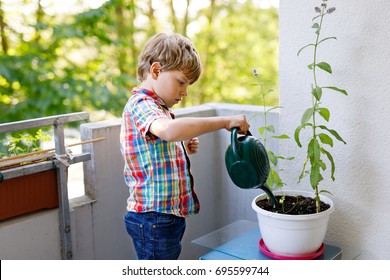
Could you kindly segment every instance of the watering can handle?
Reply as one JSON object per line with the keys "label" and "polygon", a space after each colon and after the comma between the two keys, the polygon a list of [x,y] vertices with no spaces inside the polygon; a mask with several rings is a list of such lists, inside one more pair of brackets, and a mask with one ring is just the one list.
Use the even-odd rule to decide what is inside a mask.
{"label": "watering can handle", "polygon": [[[241,158],[239,150],[239,143],[237,137],[237,132],[239,128],[238,127],[234,127],[232,130],[231,137],[231,144],[233,153],[236,158],[239,159]],[[251,132],[249,130],[246,132],[246,136],[252,136]]]}

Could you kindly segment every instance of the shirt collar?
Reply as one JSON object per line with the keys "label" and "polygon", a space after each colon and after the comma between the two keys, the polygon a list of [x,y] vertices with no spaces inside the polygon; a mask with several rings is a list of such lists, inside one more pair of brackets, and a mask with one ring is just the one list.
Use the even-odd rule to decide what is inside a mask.
{"label": "shirt collar", "polygon": [[163,101],[156,93],[147,89],[143,88],[135,88],[133,91],[133,93],[139,92],[137,93],[142,93],[150,97],[154,100],[157,101],[155,102],[164,108],[164,109],[168,111],[168,112],[174,120],[175,116],[175,115],[173,112]]}
{"label": "shirt collar", "polygon": [[168,107],[158,95],[154,92],[144,88],[134,88],[136,89],[132,92],[140,92],[150,97],[156,101],[156,102],[167,110],[171,112],[171,111]]}

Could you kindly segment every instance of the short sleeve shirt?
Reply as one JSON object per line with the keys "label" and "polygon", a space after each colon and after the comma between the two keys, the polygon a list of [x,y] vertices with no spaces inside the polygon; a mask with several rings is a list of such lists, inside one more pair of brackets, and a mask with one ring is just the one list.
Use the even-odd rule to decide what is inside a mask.
{"label": "short sleeve shirt", "polygon": [[134,212],[155,212],[171,214],[183,217],[190,216],[199,213],[199,202],[193,188],[193,178],[190,171],[190,162],[182,142],[171,142],[165,141],[150,133],[149,128],[153,121],[160,118],[173,119],[174,115],[164,103],[154,92],[141,88],[134,88],[123,112],[120,140],[122,154],[125,162],[124,171],[124,179],[129,188],[129,196],[127,202],[127,210]]}

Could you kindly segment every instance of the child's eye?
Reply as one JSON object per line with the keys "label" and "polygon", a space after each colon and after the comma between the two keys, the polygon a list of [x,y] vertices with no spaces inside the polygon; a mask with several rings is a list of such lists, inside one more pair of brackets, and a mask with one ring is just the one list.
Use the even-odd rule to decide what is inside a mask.
{"label": "child's eye", "polygon": [[182,86],[185,84],[183,81],[182,81],[178,80],[178,81],[181,87]]}

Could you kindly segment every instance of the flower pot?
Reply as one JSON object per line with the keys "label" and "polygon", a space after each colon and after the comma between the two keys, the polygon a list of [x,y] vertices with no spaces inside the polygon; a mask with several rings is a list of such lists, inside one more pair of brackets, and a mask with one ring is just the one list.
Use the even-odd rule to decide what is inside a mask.
{"label": "flower pot", "polygon": [[10,179],[0,182],[0,221],[32,212],[43,209],[49,209],[58,207],[59,203],[58,196],[57,180],[56,169],[46,171],[27,175],[26,175]]}
{"label": "flower pot", "polygon": [[[320,195],[320,200],[330,205],[330,208],[325,211],[319,213],[303,215],[292,215],[269,212],[257,206],[256,202],[267,197],[263,194],[256,197],[252,202],[252,207],[257,214],[259,226],[262,238],[268,250],[273,253],[283,256],[302,256],[314,253],[320,248],[324,240],[330,215],[334,210],[333,202],[330,198]],[[308,197],[314,197],[314,193],[303,191],[288,191],[284,190],[282,194],[286,195],[295,196],[300,195]],[[281,192],[275,192],[275,195],[281,195]]]}

